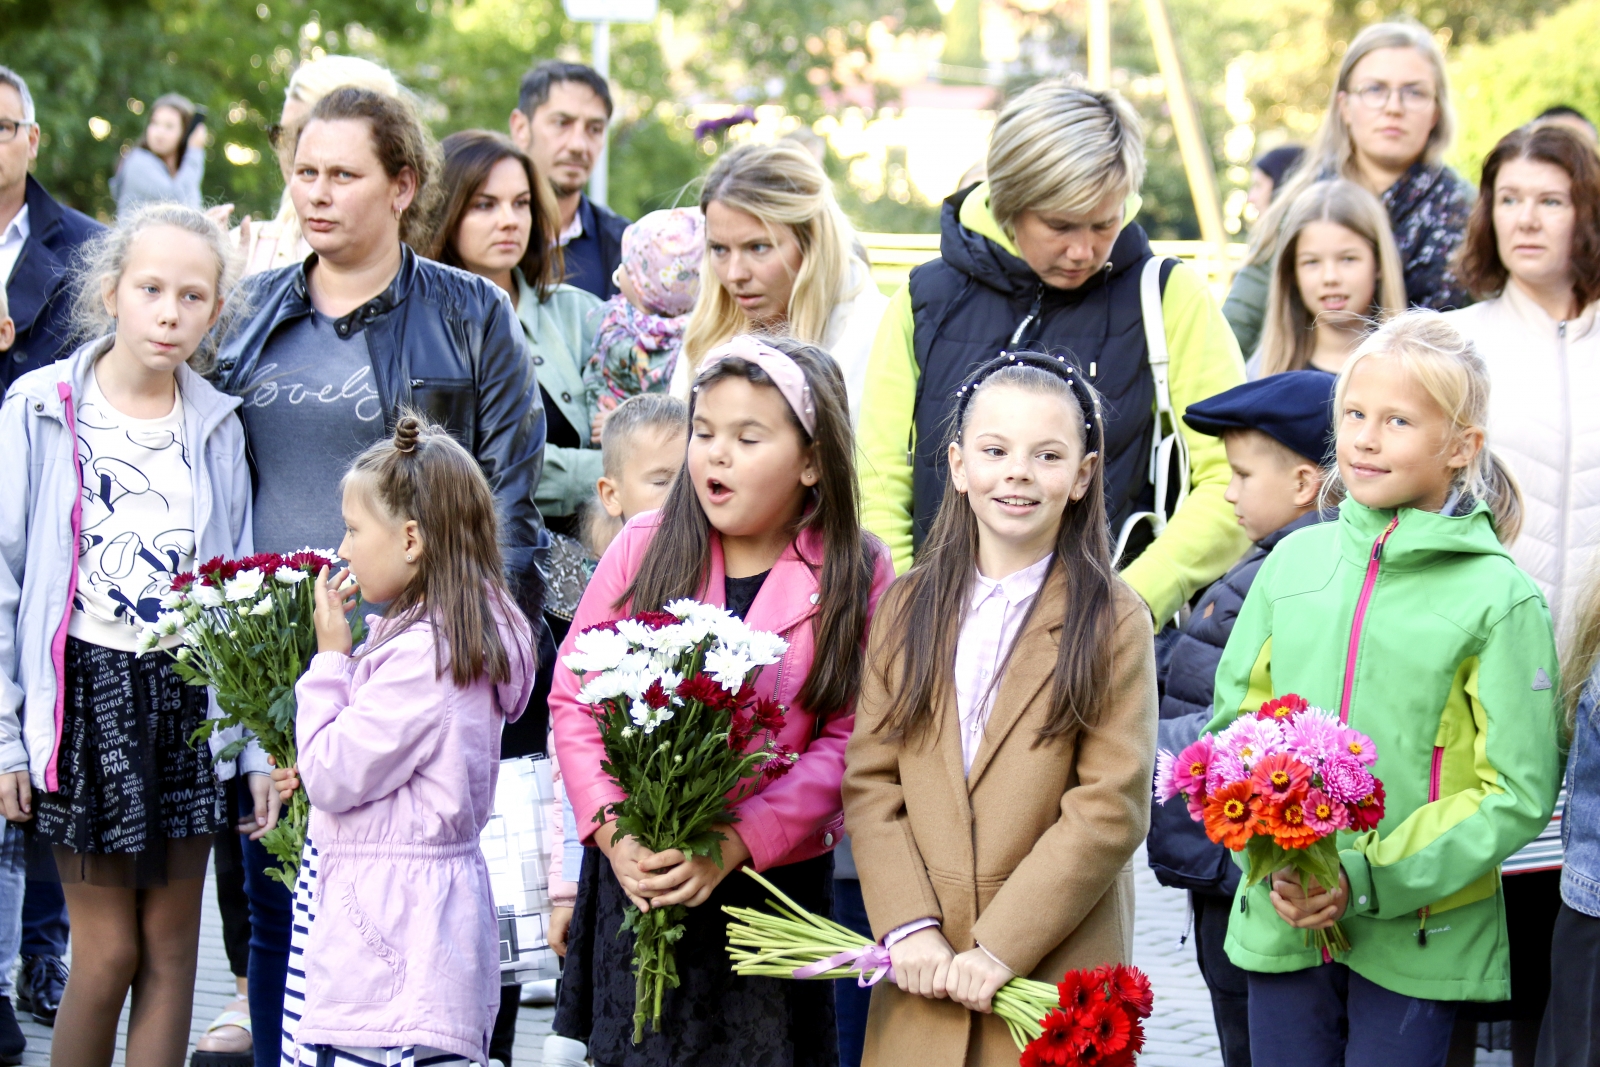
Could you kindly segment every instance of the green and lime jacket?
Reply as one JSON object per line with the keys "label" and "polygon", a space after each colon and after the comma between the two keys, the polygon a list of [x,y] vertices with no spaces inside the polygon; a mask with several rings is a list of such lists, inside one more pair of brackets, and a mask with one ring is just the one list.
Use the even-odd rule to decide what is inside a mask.
{"label": "green and lime jacket", "polygon": [[[1375,772],[1386,790],[1386,814],[1374,832],[1338,834],[1340,859],[1352,891],[1342,922],[1352,949],[1340,960],[1371,981],[1399,994],[1438,1000],[1501,1000],[1510,996],[1505,909],[1498,864],[1541,832],[1551,817],[1562,775],[1556,656],[1548,608],[1533,581],[1516,567],[1496,538],[1488,508],[1480,503],[1460,517],[1414,510],[1378,511],[1346,499],[1338,519],[1290,535],[1266,560],[1242,608],[1219,666],[1211,731],[1218,731],[1272,697],[1295,692],[1316,706],[1339,712],[1376,743]],[[1288,972],[1319,965],[1323,957],[1274,912],[1266,883],[1237,892],[1226,942],[1227,955],[1241,968],[1259,972]]]}

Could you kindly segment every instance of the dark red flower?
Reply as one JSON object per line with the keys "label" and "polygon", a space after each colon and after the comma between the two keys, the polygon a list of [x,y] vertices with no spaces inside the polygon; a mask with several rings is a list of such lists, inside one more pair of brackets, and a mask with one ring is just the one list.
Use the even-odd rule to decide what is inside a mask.
{"label": "dark red flower", "polygon": [[762,765],[761,772],[764,783],[772,782],[789,772],[795,764],[798,758],[795,752],[786,746],[776,745],[773,753]]}
{"label": "dark red flower", "polygon": [[775,735],[781,731],[785,724],[785,710],[782,705],[769,698],[761,698],[755,702],[752,713],[755,724],[760,729]]}
{"label": "dark red flower", "polygon": [[197,582],[196,574],[185,572],[173,575],[169,586],[174,592],[187,593]]}
{"label": "dark red flower", "polygon": [[655,679],[642,695],[642,699],[648,707],[658,710],[665,708],[670,704],[670,696],[661,684],[660,679]]}
{"label": "dark red flower", "polygon": [[675,693],[684,700],[698,702],[711,710],[732,710],[738,706],[735,696],[728,693],[712,676],[701,673],[685,679],[676,687]]}
{"label": "dark red flower", "polygon": [[1153,1010],[1153,992],[1148,977],[1136,967],[1117,965],[1110,976],[1108,986],[1111,1002],[1129,1008],[1138,1019],[1147,1018]]}
{"label": "dark red flower", "polygon": [[1363,831],[1374,829],[1384,816],[1385,806],[1385,792],[1381,781],[1375,780],[1372,793],[1358,802],[1348,805],[1352,830]]}
{"label": "dark red flower", "polygon": [[1093,1005],[1080,1023],[1089,1034],[1094,1047],[1102,1057],[1119,1053],[1128,1046],[1133,1020],[1118,1006],[1102,1002]]}
{"label": "dark red flower", "polygon": [[1297,694],[1291,693],[1262,703],[1256,718],[1285,722],[1292,721],[1295,715],[1305,710],[1309,705],[1305,699]]}
{"label": "dark red flower", "polygon": [[318,574],[323,567],[330,567],[330,573],[337,563],[330,561],[320,553],[311,551],[302,551],[282,556],[282,565],[313,575]]}
{"label": "dark red flower", "polygon": [[594,624],[585,628],[579,632],[579,636],[591,632],[617,632],[616,621],[613,620]]}
{"label": "dark red flower", "polygon": [[677,616],[665,611],[648,611],[635,614],[631,618],[650,629],[657,630],[676,624],[681,621]]}
{"label": "dark red flower", "polygon": [[1091,980],[1089,972],[1081,970],[1074,970],[1066,973],[1061,981],[1057,983],[1060,1008],[1076,1019],[1087,1009],[1091,1001],[1097,998],[1099,992]]}
{"label": "dark red flower", "polygon": [[1033,1063],[1052,1067],[1067,1067],[1078,1062],[1085,1046],[1088,1035],[1076,1022],[1071,1015],[1061,1010],[1051,1010],[1041,1022],[1043,1030],[1040,1036],[1031,1041],[1023,1053],[1021,1064]]}

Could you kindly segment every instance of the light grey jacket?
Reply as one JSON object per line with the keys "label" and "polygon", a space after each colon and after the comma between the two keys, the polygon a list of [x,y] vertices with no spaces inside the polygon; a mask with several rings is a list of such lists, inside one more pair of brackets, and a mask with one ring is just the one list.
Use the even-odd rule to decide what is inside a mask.
{"label": "light grey jacket", "polygon": [[594,407],[589,404],[583,373],[594,342],[595,324],[590,313],[602,304],[594,295],[564,283],[553,288],[544,302],[539,301],[536,292],[522,281],[520,272],[516,275],[520,296],[516,306],[538,382],[548,395],[547,406],[553,404],[577,432],[581,443],[577,448],[546,445],[543,472],[534,492],[534,502],[546,518],[574,515],[583,502],[593,496],[602,471],[600,447],[589,444]]}
{"label": "light grey jacket", "polygon": [[[84,345],[68,358],[29,373],[13,383],[0,407],[0,638],[0,772],[30,771],[35,790],[58,790],[56,761],[63,721],[64,651],[78,564],[82,483],[76,443],[76,398],[84,394],[95,361],[109,349],[113,339],[108,336]],[[176,374],[190,447],[197,558],[238,557],[251,553],[251,486],[242,424],[235,412],[241,400],[220,393],[185,365]],[[213,736],[213,752],[239,735],[231,730],[232,737]],[[260,750],[252,745],[257,755],[246,759],[246,770],[265,770],[253,764]],[[224,779],[234,775],[232,764],[217,768]]]}
{"label": "light grey jacket", "polygon": [[205,150],[197,147],[187,147],[176,175],[169,171],[165,162],[147,149],[135,147],[124,159],[120,168],[110,181],[111,191],[116,199],[118,215],[125,216],[145,202],[173,202],[197,209],[202,207],[201,185],[205,168]]}

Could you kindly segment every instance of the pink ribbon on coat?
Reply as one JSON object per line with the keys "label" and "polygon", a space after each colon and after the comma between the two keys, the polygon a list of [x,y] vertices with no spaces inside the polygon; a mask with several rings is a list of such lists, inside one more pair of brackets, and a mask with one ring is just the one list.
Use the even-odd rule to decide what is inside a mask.
{"label": "pink ribbon on coat", "polygon": [[869,988],[886,978],[893,979],[893,969],[888,948],[877,944],[869,944],[856,949],[845,950],[827,959],[795,969],[792,973],[795,979],[812,978],[839,967],[847,966],[858,973],[857,983],[860,988]]}

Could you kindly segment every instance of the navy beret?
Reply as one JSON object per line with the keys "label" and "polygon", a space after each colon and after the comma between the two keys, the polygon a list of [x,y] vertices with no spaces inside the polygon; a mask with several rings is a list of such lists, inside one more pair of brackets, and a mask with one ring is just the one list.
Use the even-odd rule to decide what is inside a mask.
{"label": "navy beret", "polygon": [[1183,420],[1196,431],[1217,437],[1230,430],[1252,429],[1264,433],[1297,454],[1321,465],[1331,449],[1333,429],[1332,411],[1335,376],[1321,370],[1310,369],[1273,375],[1249,382],[1190,405]]}

